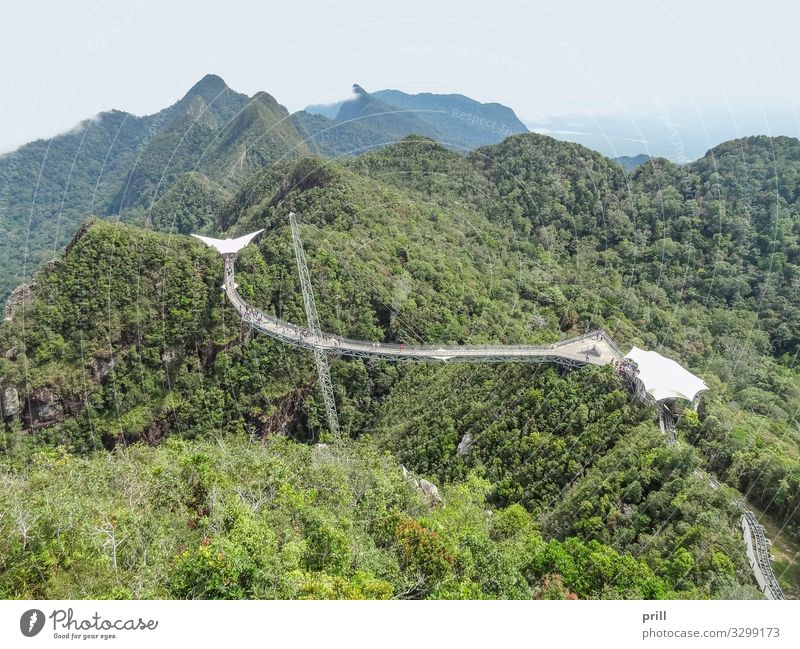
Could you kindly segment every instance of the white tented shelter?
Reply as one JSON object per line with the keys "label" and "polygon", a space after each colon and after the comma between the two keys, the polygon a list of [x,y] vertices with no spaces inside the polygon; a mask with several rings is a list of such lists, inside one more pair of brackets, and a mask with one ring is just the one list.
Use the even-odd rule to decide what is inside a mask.
{"label": "white tented shelter", "polygon": [[697,394],[708,388],[704,381],[684,368],[680,364],[653,351],[648,351],[635,347],[624,357],[635,362],[639,370],[638,377],[642,382],[646,391],[657,401],[669,399],[684,399],[688,401],[693,401]]}
{"label": "white tented shelter", "polygon": [[237,253],[243,248],[251,242],[253,238],[263,231],[262,229],[235,239],[219,239],[193,234],[191,235],[217,250],[221,255]]}

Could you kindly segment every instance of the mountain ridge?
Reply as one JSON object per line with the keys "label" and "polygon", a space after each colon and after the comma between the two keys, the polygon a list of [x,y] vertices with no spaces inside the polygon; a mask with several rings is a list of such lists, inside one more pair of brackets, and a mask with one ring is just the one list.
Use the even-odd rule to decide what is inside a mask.
{"label": "mountain ridge", "polygon": [[[36,140],[0,157],[0,177],[5,179],[3,190],[3,234],[0,238],[0,255],[7,261],[0,270],[0,302],[29,277],[31,272],[64,246],[82,220],[92,214],[143,223],[149,222],[144,214],[184,174],[197,171],[229,192],[259,167],[310,153],[331,157],[349,155],[384,146],[414,132],[436,136],[435,128],[409,115],[384,110],[374,97],[370,114],[342,123],[299,111],[291,114],[273,97],[262,90],[251,97],[230,89],[222,78],[210,73],[198,81],[175,103],[151,115],[138,116],[119,110],[104,111],[69,132],[44,140]],[[363,100],[372,97],[364,91]],[[160,216],[156,222],[166,223]]]}
{"label": "mountain ridge", "polygon": [[[529,131],[523,122],[517,118],[512,109],[495,102],[483,103],[458,93],[443,94],[431,93],[408,94],[398,90],[387,89],[369,93],[356,83],[354,89],[355,98],[326,105],[309,105],[303,110],[311,114],[317,114],[336,121],[350,118],[359,113],[356,107],[367,99],[381,102],[389,108],[405,111],[427,123],[430,131],[419,129],[415,133],[441,139],[447,144],[461,149],[469,149],[495,143],[508,135]],[[345,108],[345,113],[340,112]]]}

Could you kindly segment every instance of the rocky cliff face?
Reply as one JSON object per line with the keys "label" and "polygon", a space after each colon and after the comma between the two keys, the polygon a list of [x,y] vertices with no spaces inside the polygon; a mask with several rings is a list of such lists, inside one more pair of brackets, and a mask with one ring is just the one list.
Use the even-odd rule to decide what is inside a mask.
{"label": "rocky cliff face", "polygon": [[11,385],[0,390],[0,410],[4,419],[14,418],[18,416],[22,410],[18,391]]}
{"label": "rocky cliff face", "polygon": [[97,383],[101,383],[104,382],[113,369],[115,362],[113,357],[107,356],[93,356],[90,366],[90,374],[93,381]]}
{"label": "rocky cliff face", "polygon": [[28,284],[22,284],[12,291],[6,302],[4,312],[4,316],[6,320],[11,320],[17,312],[18,312],[31,300],[35,286],[35,282]]}
{"label": "rocky cliff face", "polygon": [[62,421],[64,417],[64,409],[58,394],[50,387],[45,386],[35,390],[28,395],[23,413],[23,417],[26,421],[27,426],[31,429],[41,428]]}

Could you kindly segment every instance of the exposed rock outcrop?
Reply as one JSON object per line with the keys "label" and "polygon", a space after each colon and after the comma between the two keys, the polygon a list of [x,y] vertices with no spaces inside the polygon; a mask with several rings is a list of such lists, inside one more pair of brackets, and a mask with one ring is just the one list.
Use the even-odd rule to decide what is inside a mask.
{"label": "exposed rock outcrop", "polygon": [[457,455],[462,457],[467,456],[472,445],[473,439],[471,432],[466,432],[462,438],[457,447]]}
{"label": "exposed rock outcrop", "polygon": [[27,398],[26,411],[25,415],[29,426],[32,429],[43,427],[62,421],[64,416],[63,407],[57,394],[52,391],[49,387],[43,386],[33,391]]}
{"label": "exposed rock outcrop", "polygon": [[104,381],[114,368],[115,362],[113,357],[96,356],[92,358],[90,369],[90,373],[93,381],[100,383]]}
{"label": "exposed rock outcrop", "polygon": [[437,506],[443,504],[443,500],[439,493],[438,488],[433,484],[425,479],[419,479],[419,489],[429,502],[432,505]]}
{"label": "exposed rock outcrop", "polygon": [[13,386],[8,386],[0,391],[0,408],[3,418],[12,418],[18,416],[22,410],[18,392]]}
{"label": "exposed rock outcrop", "polygon": [[26,305],[30,303],[34,291],[36,286],[35,282],[28,284],[24,283],[18,286],[12,291],[7,300],[5,306],[5,319],[10,320]]}
{"label": "exposed rock outcrop", "polygon": [[419,479],[415,478],[413,474],[407,470],[405,466],[401,465],[404,479],[422,494],[429,503],[433,506],[441,506],[444,502],[436,485],[423,478]]}
{"label": "exposed rock outcrop", "polygon": [[317,381],[313,380],[292,390],[275,401],[269,415],[254,418],[254,423],[259,436],[264,438],[274,435],[287,436],[297,417],[305,400]]}

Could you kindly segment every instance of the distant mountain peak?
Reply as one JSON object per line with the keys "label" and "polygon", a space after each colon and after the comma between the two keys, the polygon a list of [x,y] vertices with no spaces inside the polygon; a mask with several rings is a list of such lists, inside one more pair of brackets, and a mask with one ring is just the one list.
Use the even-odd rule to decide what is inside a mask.
{"label": "distant mountain peak", "polygon": [[[308,105],[305,110],[311,115],[320,115],[337,122],[342,122],[372,116],[366,126],[375,127],[385,133],[389,130],[394,137],[401,137],[413,133],[427,135],[456,148],[471,149],[496,143],[512,134],[527,132],[527,128],[510,108],[498,103],[483,103],[462,94],[448,94],[426,93],[410,94],[394,89],[378,90],[370,93],[357,83],[352,85],[352,95],[349,99],[328,104]],[[394,124],[390,127],[386,122],[391,119]]]}
{"label": "distant mountain peak", "polygon": [[215,98],[229,89],[229,88],[223,79],[217,75],[213,74],[207,74],[197,82],[186,94],[186,98],[198,96],[204,99],[208,103],[213,102]]}
{"label": "distant mountain peak", "polygon": [[626,172],[631,172],[640,166],[648,162],[652,159],[650,155],[646,154],[639,154],[634,156],[626,155],[613,158],[614,161],[621,165]]}
{"label": "distant mountain peak", "polygon": [[282,105],[270,94],[264,91],[258,91],[253,95],[252,100],[260,103],[272,110],[284,116],[288,116],[288,110]]}

